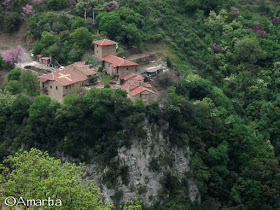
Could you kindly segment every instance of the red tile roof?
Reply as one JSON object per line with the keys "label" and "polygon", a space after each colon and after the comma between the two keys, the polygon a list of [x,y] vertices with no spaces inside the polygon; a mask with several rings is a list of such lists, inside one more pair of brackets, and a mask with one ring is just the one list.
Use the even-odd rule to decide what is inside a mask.
{"label": "red tile roof", "polygon": [[144,94],[151,94],[151,93],[155,94],[155,92],[146,88],[142,86],[140,86],[136,88],[129,93],[131,94],[129,95],[134,96],[140,93],[144,92]]}
{"label": "red tile roof", "polygon": [[136,74],[131,72],[127,74],[120,78],[122,80],[128,80],[132,78],[132,77],[136,77],[138,75]]}
{"label": "red tile roof", "polygon": [[103,40],[94,41],[93,43],[97,45],[103,46],[110,45],[114,45],[118,44],[118,43],[108,39],[101,39]]}
{"label": "red tile roof", "polygon": [[139,64],[134,63],[122,58],[112,55],[111,56],[110,54],[100,59],[100,61],[105,61],[111,63],[113,67],[128,66],[135,66]]}
{"label": "red tile roof", "polygon": [[104,82],[101,82],[97,84],[94,86],[97,88],[104,88]]}
{"label": "red tile roof", "polygon": [[122,86],[121,84],[121,88],[124,90],[127,90],[127,84],[123,84]]}
{"label": "red tile roof", "polygon": [[151,88],[152,87],[151,84],[147,83],[144,83],[143,87],[144,86],[147,88]]}
{"label": "red tile roof", "polygon": [[64,86],[70,85],[81,81],[85,81],[87,78],[86,76],[81,73],[74,70],[70,68],[65,68],[64,70],[51,73],[43,75],[39,77],[39,81],[44,82],[48,81],[49,80],[58,82]]}
{"label": "red tile roof", "polygon": [[88,76],[97,74],[98,73],[87,66],[80,62],[76,62],[78,63],[75,63],[71,65],[64,67],[67,68],[72,68],[74,70],[80,71],[82,73]]}
{"label": "red tile roof", "polygon": [[140,75],[136,77],[135,76],[134,80],[144,80],[144,77]]}
{"label": "red tile roof", "polygon": [[43,55],[39,54],[35,56],[39,57],[43,57]]}
{"label": "red tile roof", "polygon": [[50,57],[42,57],[43,60],[50,60]]}

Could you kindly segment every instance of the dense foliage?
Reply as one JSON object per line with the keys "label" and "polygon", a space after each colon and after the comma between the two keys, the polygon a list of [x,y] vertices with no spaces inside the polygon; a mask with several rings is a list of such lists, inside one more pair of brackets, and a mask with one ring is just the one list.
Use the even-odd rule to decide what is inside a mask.
{"label": "dense foliage", "polygon": [[[280,46],[279,42],[280,28],[279,22],[280,6],[276,1],[253,1],[169,0],[151,1],[141,0],[133,1],[121,0],[116,3],[91,0],[83,0],[71,6],[72,18],[63,13],[39,12],[28,18],[29,32],[37,41],[34,46],[33,52],[54,56],[59,62],[68,63],[80,60],[84,51],[88,49],[97,29],[101,30],[99,37],[106,36],[119,42],[125,46],[137,45],[143,49],[157,49],[168,58],[168,64],[181,73],[181,80],[169,88],[167,100],[163,101],[164,107],[160,111],[156,103],[145,107],[140,101],[133,105],[124,92],[119,90],[115,91],[105,88],[104,90],[92,89],[83,96],[68,96],[62,105],[45,96],[37,96],[34,101],[23,95],[18,94],[21,90],[17,88],[22,79],[14,71],[4,93],[0,92],[0,153],[2,158],[21,147],[28,148],[35,147],[53,152],[59,150],[69,155],[87,160],[89,149],[102,156],[103,161],[122,174],[125,169],[120,169],[118,163],[113,160],[117,153],[117,147],[130,144],[128,136],[133,135],[144,137],[143,125],[145,117],[152,123],[162,124],[163,120],[169,122],[169,130],[165,132],[172,145],[186,148],[186,155],[192,158],[191,165],[194,174],[186,174],[186,179],[192,175],[199,186],[202,197],[201,208],[216,209],[227,207],[234,209],[277,209],[280,205],[280,141],[279,137],[280,115]],[[163,182],[166,191],[159,196],[165,202],[156,208],[169,209],[177,209],[189,203],[184,183],[180,183],[173,175],[167,174]],[[1,22],[1,26],[7,31],[13,31],[17,26],[9,16],[14,15],[7,5],[2,6],[10,13]],[[84,20],[84,8],[90,19],[93,6],[96,10],[96,26]],[[152,168],[158,170],[157,162],[153,160]],[[23,6],[29,1],[16,1]],[[45,11],[38,4],[38,11]],[[107,177],[113,177],[114,173],[110,173]],[[49,8],[55,10],[61,8]]]}

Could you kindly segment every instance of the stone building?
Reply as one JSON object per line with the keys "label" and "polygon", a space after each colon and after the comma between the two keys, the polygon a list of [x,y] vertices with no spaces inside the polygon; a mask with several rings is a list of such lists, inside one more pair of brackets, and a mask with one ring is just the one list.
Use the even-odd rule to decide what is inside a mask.
{"label": "stone building", "polygon": [[113,41],[106,39],[102,39],[104,40],[93,41],[95,47],[94,52],[94,56],[98,58],[102,63],[103,69],[114,79],[123,86],[120,87],[128,92],[127,96],[135,103],[136,98],[141,98],[145,104],[149,104],[153,101],[157,100],[157,94],[152,90],[152,86],[148,83],[144,83],[144,77],[140,76],[141,75],[136,74],[136,68],[138,64],[127,60],[125,58],[117,57],[116,55],[117,43]]}
{"label": "stone building", "polygon": [[63,102],[64,97],[68,94],[72,94],[79,93],[82,87],[88,83],[89,77],[89,76],[94,75],[97,73],[91,69],[83,64],[81,63],[76,63],[65,67],[65,69],[61,71],[57,71],[52,73],[46,74],[39,77],[40,85],[40,90],[41,94],[45,94],[61,103]]}
{"label": "stone building", "polygon": [[138,64],[129,61],[123,58],[117,57],[116,54],[117,45],[118,43],[107,39],[103,39],[103,40],[94,41],[94,56],[98,58],[101,62],[102,60],[102,65],[104,69],[110,76],[118,81],[119,81],[119,78],[125,75],[130,72],[136,72],[136,67]]}
{"label": "stone building", "polygon": [[100,59],[110,54],[111,55],[116,55],[117,44],[119,43],[106,39],[102,39],[104,40],[100,40],[93,42],[94,44],[94,55],[99,59]]}
{"label": "stone building", "polygon": [[102,62],[104,69],[111,77],[119,81],[120,78],[129,73],[135,73],[136,71],[136,67],[138,64],[131,62],[123,58],[118,57],[113,55],[108,55],[100,59]]}
{"label": "stone building", "polygon": [[148,83],[145,83],[144,81],[144,77],[141,76],[134,73],[128,73],[128,74],[122,77],[121,79],[124,83],[121,87],[122,89],[127,91],[128,94],[127,95],[134,103],[136,99],[136,98],[140,98],[143,100],[144,104],[149,104],[153,101],[157,100],[157,94],[152,90],[152,86]]}

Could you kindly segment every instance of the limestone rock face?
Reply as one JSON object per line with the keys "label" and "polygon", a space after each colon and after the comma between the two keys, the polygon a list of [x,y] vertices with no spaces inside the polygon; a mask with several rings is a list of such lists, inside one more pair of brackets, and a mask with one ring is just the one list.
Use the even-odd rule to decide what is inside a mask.
{"label": "limestone rock face", "polygon": [[[125,166],[128,168],[127,177],[128,175],[128,183],[123,183],[121,176],[117,176],[117,183],[113,188],[109,189],[104,182],[102,185],[102,176],[107,172],[108,168],[97,164],[96,161],[91,164],[86,165],[89,177],[95,179],[105,198],[106,202],[113,201],[117,192],[121,192],[120,202],[121,201],[128,203],[132,200],[141,199],[146,206],[151,206],[157,202],[158,202],[158,193],[165,190],[162,185],[162,180],[168,172],[169,173],[180,181],[186,178],[186,174],[191,174],[192,171],[189,165],[190,161],[190,157],[186,155],[188,152],[188,148],[180,148],[172,146],[169,144],[168,140],[163,137],[163,131],[156,127],[146,123],[145,128],[147,135],[145,138],[132,139],[132,144],[129,148],[125,147],[118,148],[118,155],[116,158],[119,162],[120,167]],[[200,195],[198,187],[192,178],[187,178],[188,197],[192,201],[197,200],[200,204]]]}

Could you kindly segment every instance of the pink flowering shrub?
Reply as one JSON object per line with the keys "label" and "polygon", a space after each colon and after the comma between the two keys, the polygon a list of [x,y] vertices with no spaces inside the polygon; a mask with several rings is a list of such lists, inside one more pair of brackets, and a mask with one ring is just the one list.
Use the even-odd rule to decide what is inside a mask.
{"label": "pink flowering shrub", "polygon": [[12,50],[5,51],[2,55],[3,60],[7,63],[12,64],[10,65],[14,64],[23,53],[24,51],[24,50],[19,44],[16,49]]}
{"label": "pink flowering shrub", "polygon": [[75,0],[68,0],[68,5],[73,5],[77,3],[77,1]]}
{"label": "pink flowering shrub", "polygon": [[4,0],[5,1],[1,4],[5,5],[7,5],[13,0]]}
{"label": "pink flowering shrub", "polygon": [[32,5],[26,4],[26,6],[22,8],[23,10],[23,12],[21,14],[25,17],[29,16],[33,16],[35,14],[35,10]]}
{"label": "pink flowering shrub", "polygon": [[257,21],[256,20],[253,24],[253,27],[252,28],[246,27],[243,28],[246,29],[247,29],[255,33],[256,33],[261,36],[265,36],[267,32],[264,30],[264,27],[261,27],[259,22]]}
{"label": "pink flowering shrub", "polygon": [[115,10],[119,8],[119,5],[117,1],[113,1],[111,2],[105,2],[106,7],[107,11],[111,11]]}
{"label": "pink flowering shrub", "polygon": [[45,0],[33,0],[33,3],[36,4],[41,4],[45,2]]}
{"label": "pink flowering shrub", "polygon": [[273,20],[272,20],[275,25],[278,25],[279,23],[279,17],[278,17],[275,15],[274,14]]}
{"label": "pink flowering shrub", "polygon": [[212,44],[211,47],[212,50],[216,52],[220,52],[221,50],[221,49],[220,45]]}
{"label": "pink flowering shrub", "polygon": [[239,16],[240,14],[240,10],[238,8],[234,7],[230,7],[230,10],[235,13],[236,16]]}

